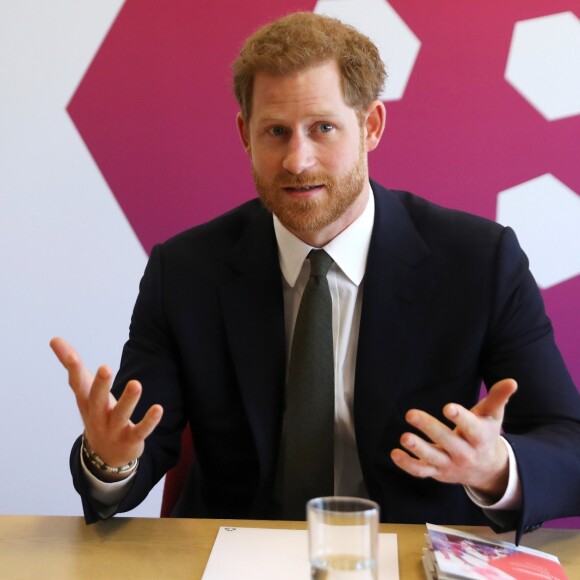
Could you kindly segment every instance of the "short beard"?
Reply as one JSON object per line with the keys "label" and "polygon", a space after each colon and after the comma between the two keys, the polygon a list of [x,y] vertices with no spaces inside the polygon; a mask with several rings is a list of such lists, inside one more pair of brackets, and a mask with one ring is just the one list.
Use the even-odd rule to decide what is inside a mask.
{"label": "short beard", "polygon": [[[361,143],[358,160],[347,172],[337,177],[325,174],[309,173],[294,175],[287,173],[278,177],[271,183],[265,182],[252,167],[255,186],[260,198],[266,208],[275,215],[286,228],[293,232],[310,233],[322,230],[340,218],[356,200],[363,190],[368,174],[364,148]],[[321,200],[305,199],[292,199],[281,190],[287,187],[300,187],[309,184],[324,185],[328,196]]]}

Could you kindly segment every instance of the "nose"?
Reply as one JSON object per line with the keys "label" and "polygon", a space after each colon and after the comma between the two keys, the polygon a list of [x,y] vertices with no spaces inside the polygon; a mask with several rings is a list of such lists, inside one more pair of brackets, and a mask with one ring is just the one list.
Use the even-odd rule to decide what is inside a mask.
{"label": "nose", "polygon": [[308,137],[295,132],[290,138],[287,143],[287,147],[282,164],[284,169],[293,174],[299,174],[306,170],[311,168],[315,163],[312,144],[308,142]]}

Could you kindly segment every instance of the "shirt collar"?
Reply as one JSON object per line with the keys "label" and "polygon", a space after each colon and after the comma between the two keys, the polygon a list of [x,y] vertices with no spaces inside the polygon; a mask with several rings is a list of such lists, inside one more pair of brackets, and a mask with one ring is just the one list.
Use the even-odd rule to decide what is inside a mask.
{"label": "shirt collar", "polygon": [[[324,249],[354,285],[360,285],[364,275],[374,220],[375,203],[373,193],[371,189],[365,208],[360,216],[348,227],[326,245]],[[279,257],[281,270],[286,282],[293,288],[305,259],[313,247],[303,242],[282,225],[278,218],[274,215],[274,228],[279,250]]]}

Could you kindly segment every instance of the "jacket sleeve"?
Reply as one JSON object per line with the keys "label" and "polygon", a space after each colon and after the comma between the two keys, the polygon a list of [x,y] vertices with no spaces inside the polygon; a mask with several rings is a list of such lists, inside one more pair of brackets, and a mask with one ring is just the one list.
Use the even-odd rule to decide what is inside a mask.
{"label": "jacket sleeve", "polygon": [[[523,497],[523,506],[516,525],[516,539],[543,524],[546,520],[580,514],[580,397],[556,345],[551,323],[546,314],[540,292],[528,268],[528,261],[511,229],[506,227],[499,245],[496,264],[497,269],[494,301],[482,359],[482,375],[488,388],[502,378],[514,378],[518,384],[518,390],[507,405],[504,421],[505,437],[512,446],[517,462]],[[506,522],[507,527],[512,527],[513,522]]]}
{"label": "jacket sleeve", "polygon": [[[180,451],[181,434],[185,424],[182,385],[180,380],[179,359],[168,321],[165,315],[162,259],[160,247],[154,247],[140,284],[139,294],[132,315],[129,338],[124,347],[120,367],[112,388],[113,394],[118,398],[129,380],[136,379],[142,383],[143,390],[141,398],[132,416],[133,422],[138,422],[150,406],[156,403],[161,404],[164,409],[162,421],[147,439],[144,452],[139,461],[139,466],[130,489],[113,514],[128,511],[140,504],[165,473],[177,462]],[[74,486],[81,496],[85,518],[88,524],[103,518],[99,514],[100,506],[90,495],[80,462],[80,438],[75,443],[71,452],[70,463]]]}

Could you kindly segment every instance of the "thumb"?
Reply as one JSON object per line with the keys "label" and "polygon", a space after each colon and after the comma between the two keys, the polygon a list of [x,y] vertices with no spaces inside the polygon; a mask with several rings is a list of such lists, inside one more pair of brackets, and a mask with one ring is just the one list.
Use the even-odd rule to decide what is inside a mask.
{"label": "thumb", "polygon": [[503,418],[505,407],[511,397],[517,390],[517,382],[513,379],[508,378],[499,381],[492,386],[487,395],[473,407],[472,412],[477,415],[483,417],[489,417],[501,421]]}

